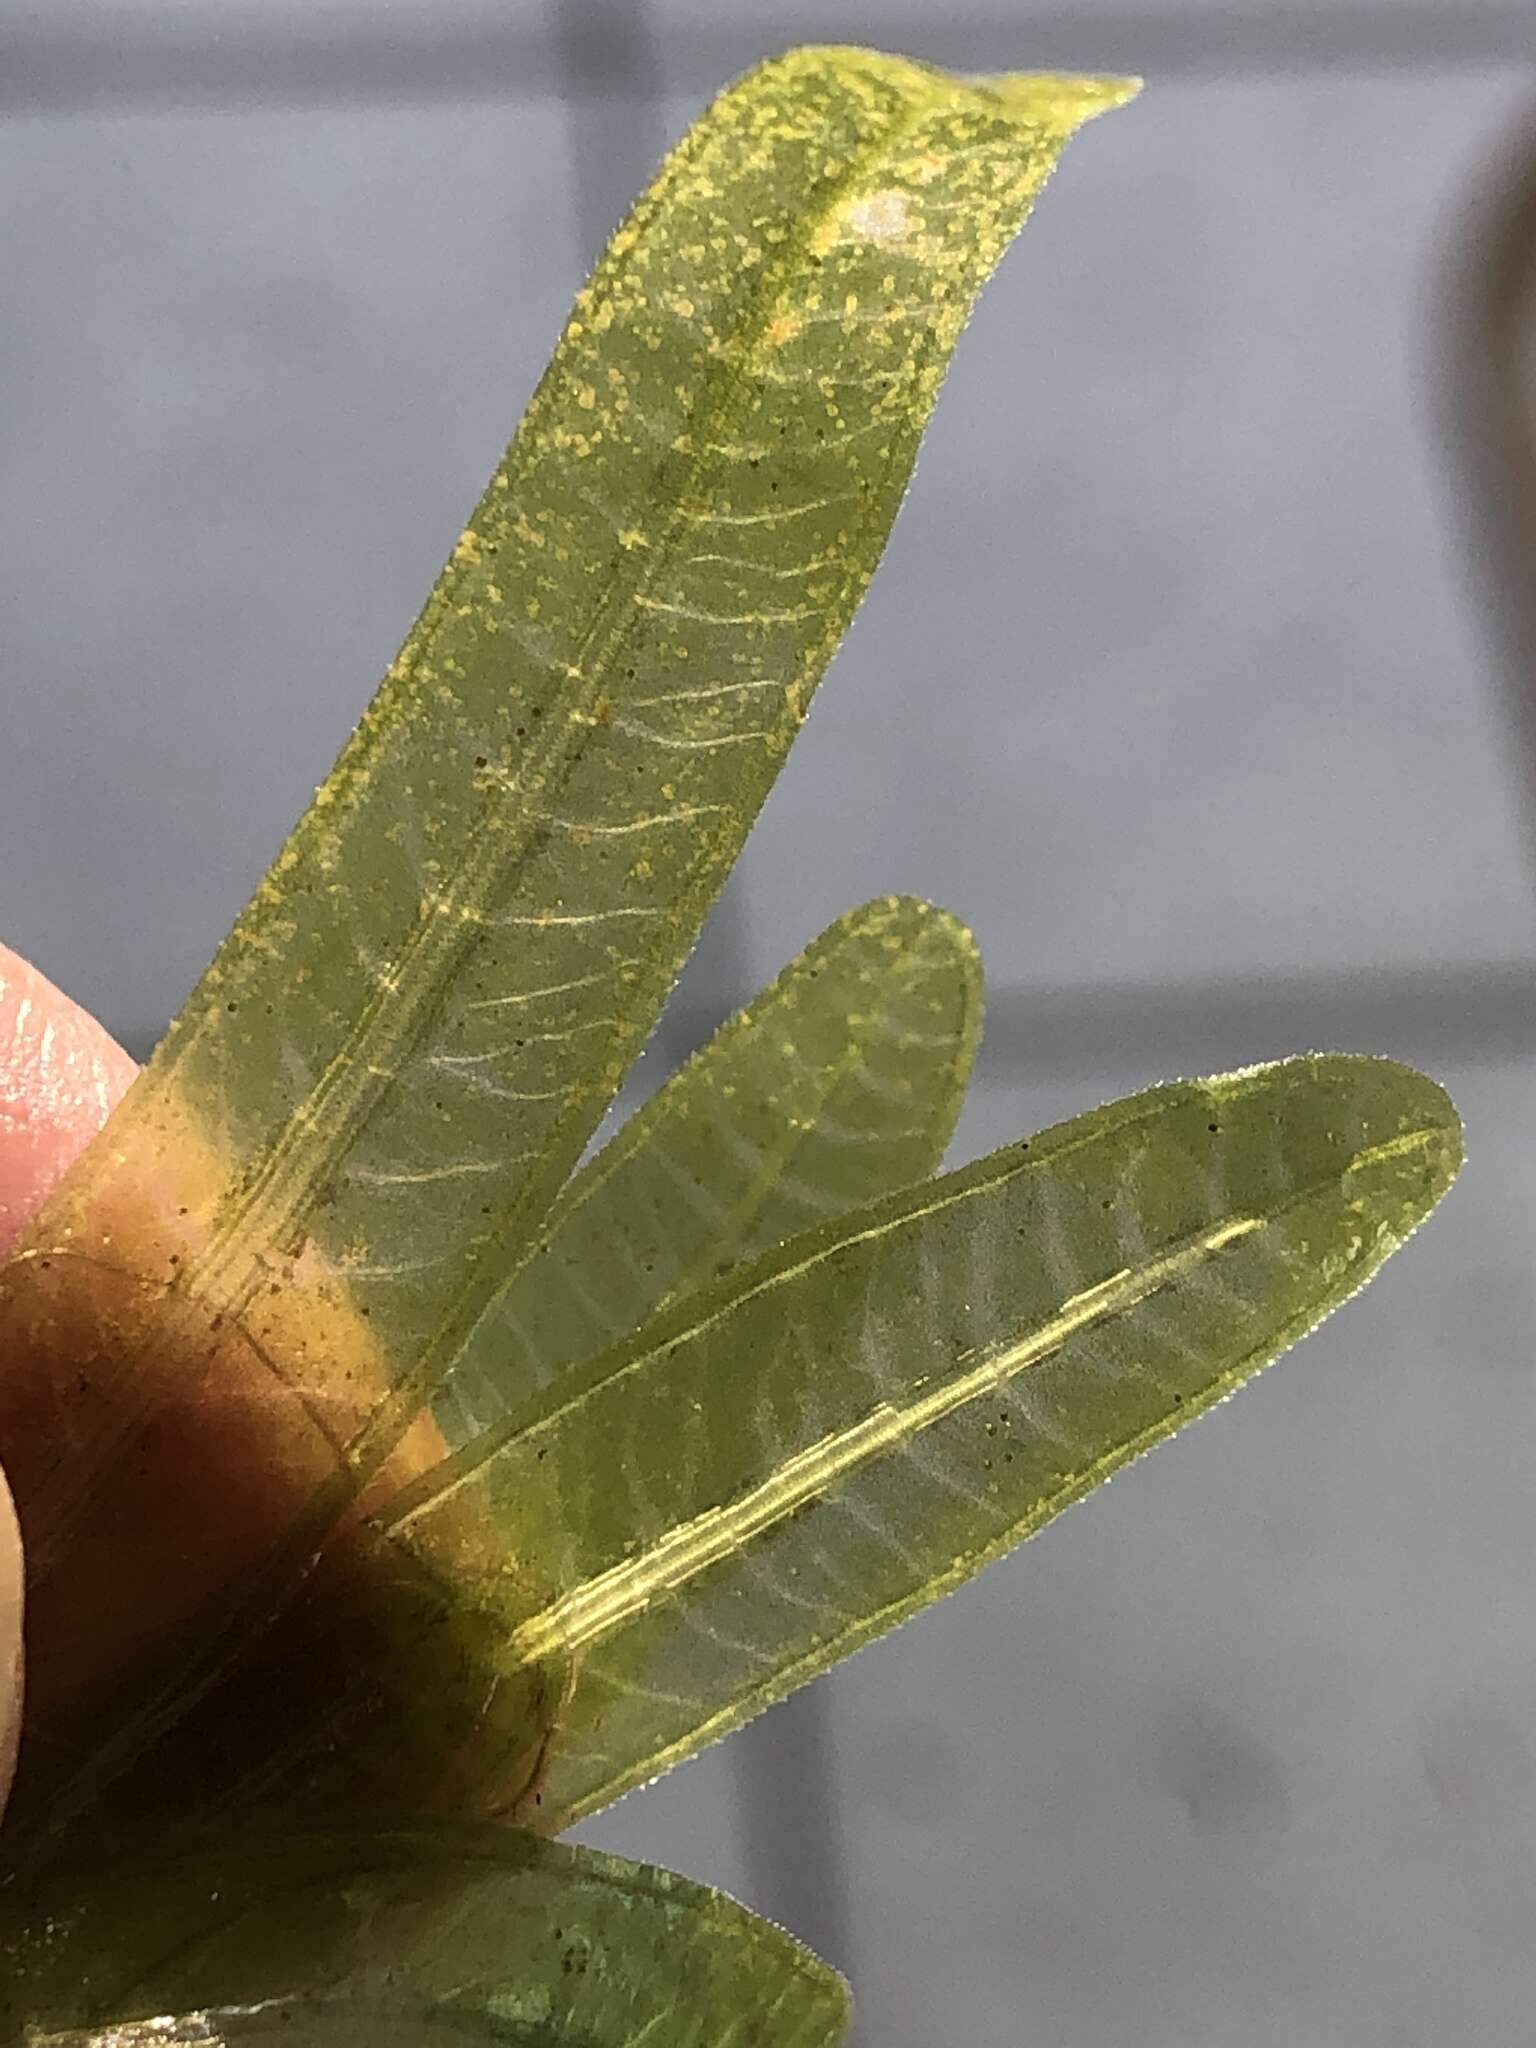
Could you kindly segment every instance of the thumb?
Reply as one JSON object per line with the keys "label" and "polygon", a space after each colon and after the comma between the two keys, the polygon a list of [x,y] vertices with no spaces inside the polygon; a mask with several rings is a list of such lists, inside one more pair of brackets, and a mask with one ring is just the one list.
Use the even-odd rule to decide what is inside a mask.
{"label": "thumb", "polygon": [[[97,1023],[34,968],[0,944],[0,1260],[5,1256],[30,1216],[106,1118],[135,1076],[135,1063]],[[16,1758],[21,1719],[23,1576],[22,1544],[9,1492],[0,1474],[0,1808],[4,1804]]]}
{"label": "thumb", "polygon": [[16,1762],[21,1722],[23,1660],[22,1652],[23,1554],[19,1531],[9,1491],[0,1474],[0,1812],[4,1806]]}
{"label": "thumb", "polygon": [[26,1222],[123,1095],[137,1071],[134,1061],[90,1016],[21,957],[0,944],[0,1257],[9,1250]]}

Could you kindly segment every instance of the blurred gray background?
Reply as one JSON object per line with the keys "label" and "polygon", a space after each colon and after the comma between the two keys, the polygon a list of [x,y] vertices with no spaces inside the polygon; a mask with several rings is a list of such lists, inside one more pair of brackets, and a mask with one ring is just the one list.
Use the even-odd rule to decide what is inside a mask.
{"label": "blurred gray background", "polygon": [[1520,376],[1519,345],[1494,333],[1521,134],[1536,139],[1536,13],[1526,0],[867,0],[842,6],[763,0],[0,0],[0,928],[140,1052],[153,1042],[329,761],[396,645],[518,413],[586,266],[660,151],[725,78],[793,39],[867,40],[961,66],[1114,67],[1148,75],[1145,98],[1078,142],[967,335],[885,566],[647,1065],[652,1077],[841,908],[874,891],[916,889],[960,910],[980,933],[994,993],[964,1154],[1154,1078],[1319,1045],[1385,1050],[1429,1065],[1454,1087],[1470,1126],[1470,1169],[1448,1208],[1374,1291],[1246,1395],[924,1619],[584,1832],[726,1886],[812,1940],[855,1977],[862,2048],[1438,2048],[1536,2037],[1536,828],[1536,755],[1522,691],[1536,676],[1497,372]]}

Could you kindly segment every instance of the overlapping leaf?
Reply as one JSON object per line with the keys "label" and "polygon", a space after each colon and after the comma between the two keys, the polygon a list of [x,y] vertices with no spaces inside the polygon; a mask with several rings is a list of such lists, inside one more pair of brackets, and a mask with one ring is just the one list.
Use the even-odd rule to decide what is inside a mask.
{"label": "overlapping leaf", "polygon": [[[794,52],[725,94],[662,169],[584,291],[527,416],[372,709],[144,1076],[0,1279],[0,1453],[12,1475],[30,1553],[32,1689],[17,1799],[56,1832],[229,1675],[358,1499],[375,1504],[442,1455],[424,1407],[523,1256],[654,1015],[767,789],[880,552],[966,311],[1076,124],[1127,95],[1124,83],[1023,77],[968,82],[864,51]],[[367,1546],[327,1552],[353,1654],[398,1656],[428,1597],[413,1578],[399,1615]],[[329,1596],[311,1576],[310,1644],[317,1673],[340,1648]],[[424,1758],[396,1756],[392,1783],[405,1797]],[[476,1678],[454,1695],[472,1722]]]}
{"label": "overlapping leaf", "polygon": [[560,1670],[567,1695],[537,1799],[541,1823],[555,1829],[649,1778],[952,1586],[1236,1386],[1354,1292],[1439,1199],[1460,1165],[1460,1123],[1438,1087],[1390,1061],[1323,1055],[1137,1095],[803,1236],[667,1309],[588,1372],[574,1396],[552,1387],[540,1411],[508,1420],[407,1493],[384,1520],[391,1537],[471,1595],[478,1565],[466,1532],[494,1524],[537,1488],[564,1510],[543,1525],[538,1578],[558,1591],[534,1612],[508,1607],[510,1665]]}
{"label": "overlapping leaf", "polygon": [[666,2041],[670,2048],[711,2048],[728,2039],[742,2048],[835,2048],[847,2018],[844,1984],[790,1937],[719,1894],[669,1873],[499,1830],[461,1828],[219,1842],[149,1876],[105,1873],[90,1894],[10,1934],[0,2000],[2,2037],[57,2048],[150,2048],[151,2043],[285,2043],[290,2048],[425,2048],[436,2042],[522,2044],[522,2048],[631,2048],[640,2040]]}
{"label": "overlapping leaf", "polygon": [[579,1383],[576,1369],[638,1326],[667,1299],[689,1293],[730,1266],[836,1214],[920,1180],[939,1165],[961,1106],[979,1031],[982,982],[974,942],[958,921],[914,899],[886,898],[838,920],[652,1098],[572,1181],[552,1210],[535,1250],[457,1360],[437,1406],[447,1436],[455,1443],[541,1396],[556,1374],[567,1398]]}

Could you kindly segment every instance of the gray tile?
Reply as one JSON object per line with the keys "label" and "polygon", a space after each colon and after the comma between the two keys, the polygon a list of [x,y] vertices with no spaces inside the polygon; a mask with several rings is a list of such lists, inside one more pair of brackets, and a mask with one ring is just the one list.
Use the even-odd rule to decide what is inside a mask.
{"label": "gray tile", "polygon": [[543,0],[451,0],[383,0],[285,0],[0,0],[0,29],[20,40],[66,30],[79,35],[94,34],[109,43],[154,30],[174,30],[180,37],[220,37],[302,22],[334,31],[346,31],[359,40],[386,33],[405,34],[416,24],[499,21],[541,30],[549,12]]}
{"label": "gray tile", "polygon": [[693,87],[800,41],[869,43],[963,70],[1021,68],[1130,70],[1160,77],[1225,77],[1273,73],[1327,76],[1345,70],[1369,76],[1401,68],[1528,63],[1536,50],[1536,27],[1523,0],[1276,0],[1009,0],[935,7],[922,0],[786,0],[743,0],[726,13],[702,0],[651,0],[652,14],[665,36],[672,75]]}
{"label": "gray tile", "polygon": [[[1528,1931],[1536,1901],[1536,1626],[1528,1593],[1536,1451],[1536,1103],[1529,1064],[1448,1075],[1467,1118],[1473,1166],[1447,1206],[1365,1295],[1256,1386],[941,1606],[855,1660],[831,1682],[863,2038],[899,2048],[945,2039],[999,2048],[1038,2038],[1066,2048],[1291,2048],[1426,2048],[1448,2039],[1488,2048],[1527,2036],[1536,1983]],[[994,1138],[1028,1125],[1037,1106],[995,1094],[982,1107]]]}
{"label": "gray tile", "polygon": [[0,262],[8,282],[0,317],[0,457],[8,481],[0,516],[0,609],[6,621],[7,669],[0,764],[0,929],[127,1035],[154,1035],[189,986],[359,713],[461,525],[548,354],[582,269],[567,206],[564,125],[554,108],[444,110],[40,121],[0,129]]}
{"label": "gray tile", "polygon": [[974,923],[995,979],[1035,988],[1529,956],[1536,934],[1511,772],[1482,629],[1454,544],[1450,485],[1435,448],[1431,308],[1467,182],[1512,114],[1511,82],[1496,75],[1157,87],[1076,144],[965,338],[885,565],[748,853],[745,884],[759,978],[847,902],[894,887],[934,895]]}
{"label": "gray tile", "polygon": [[550,33],[556,10],[544,0],[508,0],[494,7],[472,4],[379,6],[372,0],[128,0],[0,0],[0,106],[7,114],[86,109],[434,102],[446,99],[526,101],[549,93],[560,81]]}
{"label": "gray tile", "polygon": [[[1130,0],[988,0],[933,9],[914,0],[789,0],[787,7],[751,0],[723,12],[698,0],[564,0],[402,0],[385,8],[363,0],[47,0],[0,0],[0,108],[8,112],[107,106],[307,104],[489,98],[524,100],[571,87],[572,78],[549,33],[593,13],[604,20],[595,48],[612,58],[655,23],[673,82],[700,96],[763,56],[800,40],[863,40],[966,70],[1014,67],[1143,70],[1161,77],[1285,73],[1327,76],[1408,68],[1528,64],[1536,50],[1536,28],[1524,0]],[[579,96],[602,98],[637,86],[591,75],[574,83]]]}
{"label": "gray tile", "polygon": [[849,1904],[843,1882],[841,1810],[826,1801],[831,1777],[823,1770],[807,1770],[807,1727],[818,1732],[837,1696],[826,1686],[799,1693],[727,1739],[572,1830],[572,1838],[640,1861],[675,1869],[724,1891],[781,1924],[839,1968],[849,1967]]}
{"label": "gray tile", "polygon": [[716,1745],[654,1784],[630,1794],[616,1806],[573,1829],[571,1838],[642,1862],[664,1865],[751,1903],[753,1888],[750,1860],[739,1828],[740,1813],[736,1746]]}
{"label": "gray tile", "polygon": [[[1247,17],[1284,18],[1315,28],[1323,11],[1308,0],[1173,0],[1054,0],[963,0],[943,11],[949,25],[988,31],[1001,40],[1010,33],[1022,44],[1040,22],[1053,26],[1076,18],[1086,26],[1106,19],[1160,30],[1186,17],[1227,23]],[[838,8],[828,0],[732,0],[731,25],[780,35],[785,40],[858,40],[901,35],[912,41],[944,32],[923,0],[855,0]],[[1480,23],[1498,11],[1480,0],[1369,0],[1336,0],[1328,13],[1353,17],[1378,28],[1384,41],[1390,39],[1392,19],[1403,16]],[[647,0],[648,10],[661,29],[709,28],[720,22],[720,11],[705,0]]]}

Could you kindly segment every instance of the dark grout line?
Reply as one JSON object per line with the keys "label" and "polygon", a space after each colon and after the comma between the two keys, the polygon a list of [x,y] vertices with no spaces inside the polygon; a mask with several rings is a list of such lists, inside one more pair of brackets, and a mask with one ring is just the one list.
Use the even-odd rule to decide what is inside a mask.
{"label": "dark grout line", "polygon": [[[1057,990],[1002,987],[989,992],[977,1078],[992,1085],[1119,1077],[1151,1070],[1167,1073],[1203,1071],[1304,1051],[1331,1049],[1377,1052],[1432,1065],[1499,1063],[1536,1056],[1536,964],[1485,964],[1282,974],[1179,984],[1109,983]],[[675,1003],[665,1050],[680,1058],[703,1043],[726,1015],[723,1001],[684,990]]]}
{"label": "dark grout line", "polygon": [[1464,570],[1474,589],[1502,687],[1512,763],[1526,830],[1526,851],[1536,877],[1536,551],[1536,265],[1536,111],[1528,101],[1460,207],[1433,305],[1436,309],[1434,379],[1438,430],[1449,479],[1448,513],[1460,529]]}
{"label": "dark grout line", "polygon": [[[1238,1061],[1316,1049],[1372,1050],[1454,1064],[1501,1063],[1536,1056],[1536,963],[1496,962],[1283,973],[1172,984],[1125,982],[1039,990],[998,985],[989,991],[979,1074],[984,1081],[1112,1076],[1155,1060],[1175,1067],[1228,1048]],[[659,1069],[666,1070],[703,1044],[742,998],[715,980],[704,987],[679,987],[658,1033]],[[130,1030],[116,1034],[136,1057],[145,1058],[155,1041],[147,1031]]]}
{"label": "dark grout line", "polygon": [[[1281,973],[1168,984],[1125,982],[1040,990],[996,985],[989,993],[980,1071],[983,1080],[1112,1075],[1167,1055],[1194,1057],[1230,1045],[1246,1059],[1323,1048],[1375,1050],[1457,1064],[1500,1063],[1536,1056],[1536,963],[1494,962]],[[701,1046],[742,998],[718,985],[678,989],[659,1033],[664,1068]],[[137,1058],[146,1057],[155,1040],[144,1030],[117,1033]]]}
{"label": "dark grout line", "polygon": [[560,90],[560,69],[547,37],[520,32],[404,27],[389,37],[313,29],[295,18],[268,31],[253,24],[235,25],[217,35],[153,22],[108,37],[76,28],[0,31],[0,112],[13,116],[152,112],[302,110],[348,105],[395,105],[469,101],[528,102],[553,98]]}
{"label": "dark grout line", "polygon": [[558,68],[555,90],[565,109],[577,232],[585,261],[593,262],[634,198],[649,183],[667,140],[662,105],[664,82],[658,49],[644,0],[549,0],[549,33]]}
{"label": "dark grout line", "polygon": [[1536,966],[1497,964],[1272,976],[1165,987],[1130,984],[1060,991],[1001,990],[990,1002],[978,1077],[986,1081],[1108,1076],[1150,1064],[1168,1073],[1236,1065],[1289,1053],[1327,1049],[1378,1052],[1426,1064],[1496,1063],[1536,1056]]}
{"label": "dark grout line", "polygon": [[[836,4],[796,8],[793,41],[866,39],[963,72],[1015,68],[1144,73],[1153,77],[1218,81],[1244,75],[1282,76],[1494,66],[1536,60],[1536,13],[1522,0],[1489,0],[1454,11],[1392,3],[1360,6],[1337,0],[1302,6],[1255,6],[1238,16],[1222,5],[1168,6],[1157,12],[1062,7],[979,20],[919,1],[906,15],[863,25],[856,11]],[[784,38],[716,29],[677,38],[666,47],[678,51],[673,83],[702,92],[784,45]]]}
{"label": "dark grout line", "polygon": [[[608,14],[600,0],[552,0],[554,37],[541,25],[498,20],[485,8],[427,10],[415,23],[394,18],[387,32],[361,17],[354,29],[315,23],[298,6],[197,26],[165,19],[129,25],[67,20],[0,28],[0,114],[21,115],[526,100],[550,97],[573,87],[564,20],[569,16],[581,41],[583,21]],[[651,101],[656,84],[696,99],[790,40],[868,38],[962,70],[1004,67],[1123,69],[1194,79],[1500,66],[1536,60],[1536,12],[1522,0],[1490,0],[1446,10],[1401,4],[1351,8],[1336,0],[1331,5],[1255,11],[1239,19],[1205,6],[1108,15],[1057,10],[1028,19],[967,22],[914,6],[909,19],[863,19],[855,7],[799,7],[791,32],[775,35],[712,25],[650,37],[656,71],[609,60],[600,40],[586,45],[595,62],[578,68],[573,88],[586,102]]]}
{"label": "dark grout line", "polygon": [[[843,1811],[835,1753],[835,1686],[824,1678],[790,1695],[736,1734],[735,1793],[746,1863],[755,1907],[780,1922],[824,1960],[851,1975],[850,1914],[843,1843]],[[851,2033],[843,2048],[856,2048]]]}

